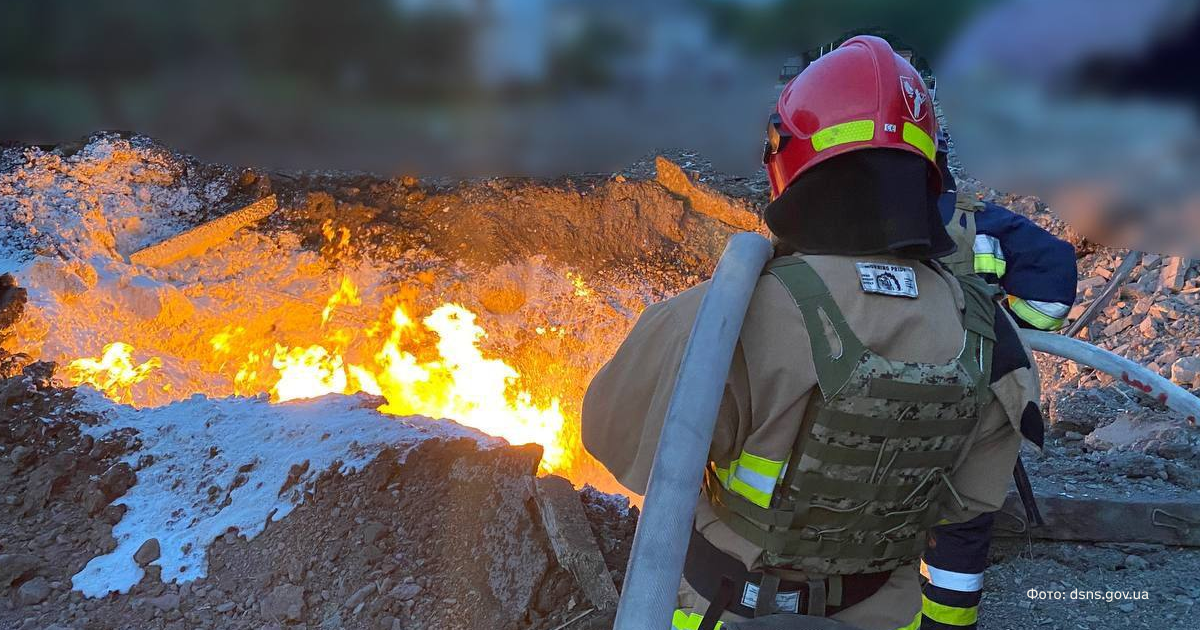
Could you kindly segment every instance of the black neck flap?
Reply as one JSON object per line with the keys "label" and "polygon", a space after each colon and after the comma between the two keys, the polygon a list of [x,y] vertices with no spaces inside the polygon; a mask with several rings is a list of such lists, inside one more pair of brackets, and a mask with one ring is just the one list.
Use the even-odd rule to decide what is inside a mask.
{"label": "black neck flap", "polygon": [[932,189],[929,181],[937,176],[933,166],[918,156],[904,151],[888,149],[864,149],[837,156],[817,165],[794,181],[782,194],[768,205],[764,213],[767,225],[779,239],[799,252],[814,254],[857,255],[888,254],[911,259],[939,258],[955,252],[956,246],[945,230],[937,204],[939,192]]}

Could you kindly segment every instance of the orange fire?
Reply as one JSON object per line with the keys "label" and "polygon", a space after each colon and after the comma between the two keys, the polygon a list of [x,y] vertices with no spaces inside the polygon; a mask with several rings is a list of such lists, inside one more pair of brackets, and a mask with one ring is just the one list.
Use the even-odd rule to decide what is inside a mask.
{"label": "orange fire", "polygon": [[[472,312],[459,304],[442,304],[416,323],[402,305],[393,306],[387,318],[349,330],[330,325],[339,309],[362,305],[357,286],[345,277],[321,310],[320,341],[308,345],[256,347],[243,327],[227,327],[207,340],[212,360],[231,371],[234,392],[242,396],[269,392],[273,402],[279,402],[334,393],[349,394],[364,392],[386,398],[379,411],[396,415],[418,415],[450,419],[518,444],[537,443],[543,447],[542,472],[568,469],[573,461],[564,415],[557,398],[539,401],[521,385],[521,375],[503,359],[485,357],[479,344],[487,335]],[[162,363],[156,357],[134,366],[132,346],[119,342],[107,345],[100,359],[78,359],[68,366],[68,377],[76,384],[88,383],[118,402],[132,403],[131,386],[148,378]],[[585,290],[581,279],[573,278],[578,291]]]}
{"label": "orange fire", "polygon": [[67,377],[75,384],[88,384],[103,392],[115,402],[133,403],[132,386],[146,379],[152,370],[162,366],[161,358],[155,357],[135,366],[132,356],[134,348],[127,343],[115,342],[104,346],[101,357],[77,359],[68,364],[66,369]]}

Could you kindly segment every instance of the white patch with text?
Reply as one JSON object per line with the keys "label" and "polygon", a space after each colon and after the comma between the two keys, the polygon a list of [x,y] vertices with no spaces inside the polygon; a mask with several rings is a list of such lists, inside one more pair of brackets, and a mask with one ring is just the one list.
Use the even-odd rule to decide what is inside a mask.
{"label": "white patch with text", "polygon": [[[784,613],[798,613],[800,602],[800,592],[777,592],[775,600],[775,612]],[[742,605],[752,609],[756,606],[758,598],[759,589],[758,585],[747,582],[741,600]]]}
{"label": "white patch with text", "polygon": [[856,266],[859,274],[861,286],[864,292],[899,297],[918,298],[918,290],[915,271],[911,267],[887,264],[858,262]]}

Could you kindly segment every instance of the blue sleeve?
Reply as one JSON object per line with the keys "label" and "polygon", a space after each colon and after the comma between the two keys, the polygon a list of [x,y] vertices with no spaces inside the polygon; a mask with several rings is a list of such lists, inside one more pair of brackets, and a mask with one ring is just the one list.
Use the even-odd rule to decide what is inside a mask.
{"label": "blue sleeve", "polygon": [[1022,299],[1073,305],[1076,296],[1077,272],[1075,251],[1072,245],[1054,236],[1027,218],[993,203],[986,203],[984,209],[976,214],[977,232],[995,237],[1000,243],[1006,262],[1006,271],[999,282],[1008,294]]}

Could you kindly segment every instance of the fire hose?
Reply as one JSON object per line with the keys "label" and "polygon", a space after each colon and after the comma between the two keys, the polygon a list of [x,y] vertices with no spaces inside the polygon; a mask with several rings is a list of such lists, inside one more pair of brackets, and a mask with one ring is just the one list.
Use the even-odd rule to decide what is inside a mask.
{"label": "fire hose", "polygon": [[649,630],[670,628],[694,517],[696,502],[734,350],[759,275],[772,254],[772,246],[766,238],[749,232],[733,235],[719,261],[707,291],[702,300],[686,346],[651,469],[642,515],[637,525],[626,576],[613,630]]}
{"label": "fire hose", "polygon": [[1062,335],[1032,330],[1021,330],[1021,336],[1033,350],[1065,358],[1108,374],[1160,403],[1187,420],[1190,425],[1195,425],[1200,415],[1200,399],[1181,387],[1144,366],[1086,342]]}

